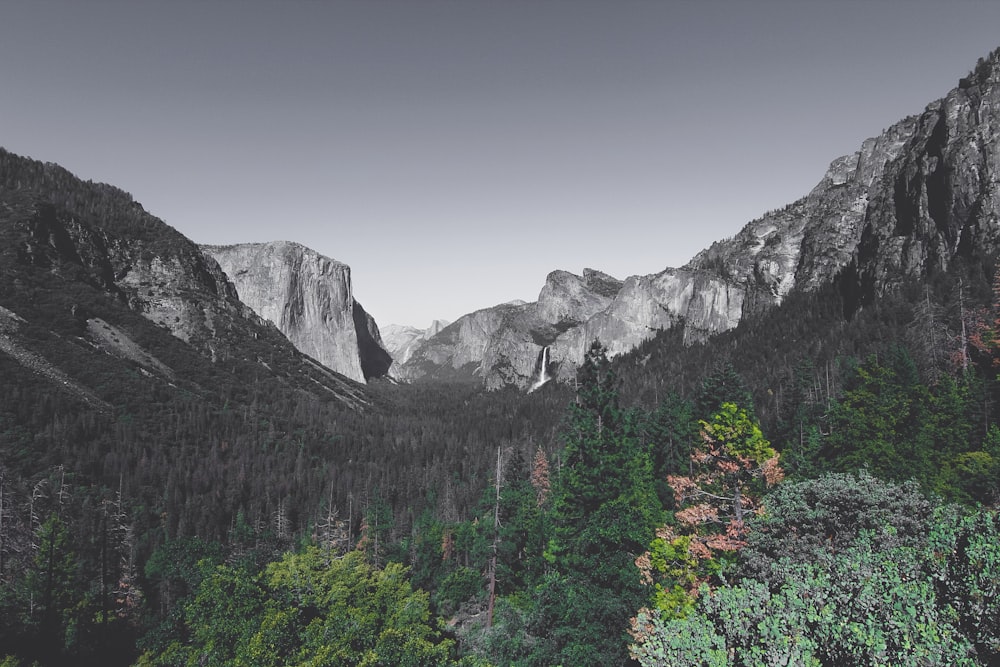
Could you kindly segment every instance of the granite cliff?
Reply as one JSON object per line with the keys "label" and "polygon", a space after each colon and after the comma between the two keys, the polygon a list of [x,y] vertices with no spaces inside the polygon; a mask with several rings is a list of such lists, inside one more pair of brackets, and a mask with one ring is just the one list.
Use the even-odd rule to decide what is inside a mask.
{"label": "granite cliff", "polygon": [[252,243],[222,246],[203,245],[202,250],[215,260],[234,284],[240,299],[262,317],[271,322],[302,352],[314,358],[329,368],[360,382],[370,378],[385,376],[392,360],[383,347],[378,327],[374,320],[353,297],[350,267],[296,243],[277,241],[269,243]]}
{"label": "granite cliff", "polygon": [[746,224],[733,238],[715,243],[681,268],[668,268],[657,274],[604,281],[599,289],[586,287],[588,279],[563,272],[551,273],[536,302],[513,309],[506,305],[469,314],[417,348],[399,374],[407,378],[431,377],[465,368],[491,388],[511,383],[527,388],[538,378],[543,351],[548,347],[549,371],[561,379],[571,378],[591,339],[600,339],[614,355],[626,352],[658,332],[683,322],[686,341],[696,341],[729,329],[781,302],[792,290],[812,290],[836,280],[848,306],[846,316],[904,282],[929,277],[963,255],[996,253],[1000,248],[1000,53],[999,49],[985,59],[947,95],[867,141],[855,153],[835,159],[814,189],[801,199]]}
{"label": "granite cliff", "polygon": [[460,318],[437,334],[418,344],[407,361],[401,365],[398,376],[408,381],[427,377],[484,378],[487,387],[496,388],[511,383],[529,387],[541,374],[545,347],[549,347],[548,366],[550,370],[559,368],[564,359],[562,348],[557,344],[567,332],[575,330],[609,306],[614,296],[621,288],[622,282],[600,271],[585,269],[582,277],[562,270],[549,274],[536,302],[530,303],[515,301],[478,311]]}
{"label": "granite cliff", "polygon": [[20,157],[0,149],[0,307],[6,315],[0,331],[0,347],[27,375],[42,378],[56,391],[80,399],[104,412],[115,406],[107,397],[127,400],[116,393],[136,377],[149,379],[151,389],[165,396],[231,395],[237,376],[255,376],[259,386],[271,382],[282,391],[304,391],[319,400],[335,399],[356,408],[368,402],[358,385],[302,356],[277,329],[239,300],[236,290],[216,261],[204,255],[197,245],[143,209],[131,196],[112,186],[81,181],[61,167]]}
{"label": "granite cliff", "polygon": [[383,345],[393,359],[393,365],[390,369],[390,375],[409,359],[415,347],[425,340],[435,335],[450,323],[445,320],[434,320],[428,328],[424,329],[408,325],[391,324],[381,328]]}

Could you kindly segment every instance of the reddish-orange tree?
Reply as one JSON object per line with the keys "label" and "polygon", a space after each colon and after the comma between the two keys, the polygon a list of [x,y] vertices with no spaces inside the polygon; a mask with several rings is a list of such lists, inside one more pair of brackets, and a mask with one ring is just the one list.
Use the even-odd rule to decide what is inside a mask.
{"label": "reddish-orange tree", "polygon": [[699,538],[692,542],[692,550],[704,549],[706,558],[712,554],[709,550],[733,551],[743,547],[745,534],[744,515],[759,508],[759,496],[763,489],[779,482],[785,476],[778,462],[779,456],[764,436],[758,424],[742,409],[732,403],[724,403],[710,421],[701,421],[701,443],[691,453],[691,474],[687,476],[675,475],[668,476],[668,482],[674,491],[677,509],[675,516],[679,522]]}
{"label": "reddish-orange tree", "polygon": [[747,412],[732,403],[724,403],[710,421],[701,421],[701,442],[692,450],[690,475],[668,475],[668,482],[675,493],[677,527],[665,527],[658,532],[649,551],[636,560],[645,581],[656,585],[656,603],[660,613],[684,616],[700,585],[718,571],[720,554],[736,552],[745,545],[746,526],[744,520],[748,513],[761,511],[760,498],[766,488],[782,481],[784,474],[778,462],[778,455]]}

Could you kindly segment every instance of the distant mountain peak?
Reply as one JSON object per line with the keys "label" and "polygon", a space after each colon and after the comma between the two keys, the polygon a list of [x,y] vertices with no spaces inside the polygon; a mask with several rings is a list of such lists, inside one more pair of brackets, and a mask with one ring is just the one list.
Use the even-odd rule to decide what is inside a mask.
{"label": "distant mountain peak", "polygon": [[875,137],[865,140],[857,152],[833,160],[815,188],[804,197],[746,224],[734,237],[714,243],[682,267],[621,281],[587,268],[581,277],[565,271],[550,272],[536,302],[513,314],[489,309],[464,316],[414,351],[404,377],[435,377],[435,366],[450,374],[459,368],[471,369],[489,388],[511,383],[529,387],[543,349],[557,378],[570,378],[592,339],[600,339],[613,355],[626,352],[663,330],[683,322],[685,341],[696,341],[729,329],[783,301],[793,290],[812,291],[836,281],[844,296],[847,317],[895,286],[945,270],[956,257],[1000,253],[1000,98],[1000,51],[995,50],[942,99],[930,103],[923,112],[903,119]]}

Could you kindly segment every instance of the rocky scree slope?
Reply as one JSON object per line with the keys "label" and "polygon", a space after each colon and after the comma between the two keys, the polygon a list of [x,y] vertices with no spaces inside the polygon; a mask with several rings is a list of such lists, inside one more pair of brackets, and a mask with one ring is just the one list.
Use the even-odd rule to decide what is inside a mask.
{"label": "rocky scree slope", "polygon": [[327,367],[359,382],[386,375],[392,362],[390,355],[384,348],[376,322],[354,298],[350,267],[299,244],[285,241],[267,243],[252,243],[222,246],[202,245],[201,249],[215,260],[234,284],[240,299],[262,317],[271,322],[302,352],[314,358]]}
{"label": "rocky scree slope", "polygon": [[510,383],[527,388],[537,379],[544,348],[548,347],[549,372],[564,380],[572,377],[590,341],[600,339],[613,355],[628,351],[663,330],[683,322],[685,339],[690,343],[729,329],[781,302],[793,290],[809,291],[836,280],[848,306],[845,316],[907,281],[928,278],[962,256],[991,255],[1000,251],[1000,48],[985,59],[946,96],[863,143],[857,152],[834,160],[816,187],[803,198],[749,223],[732,238],[713,244],[682,267],[619,281],[590,270],[581,277],[559,271],[549,275],[536,303],[513,307],[505,305],[468,314],[416,348],[399,373],[405,379],[432,378],[463,371],[492,389]]}

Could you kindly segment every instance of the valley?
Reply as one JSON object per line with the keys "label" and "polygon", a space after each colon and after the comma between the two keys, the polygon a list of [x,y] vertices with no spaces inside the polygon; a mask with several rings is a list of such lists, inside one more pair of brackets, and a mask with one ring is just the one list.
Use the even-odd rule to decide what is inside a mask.
{"label": "valley", "polygon": [[63,168],[0,150],[0,636],[0,662],[6,665],[346,664],[375,665],[995,664],[1000,657],[999,542],[1000,460],[1000,301],[1000,50],[995,50],[941,98],[834,162],[812,192],[705,249],[682,267],[619,279],[595,269],[550,272],[535,302],[507,302],[422,328],[379,325],[355,298],[351,267],[293,241],[199,246],[114,186],[81,180]]}

